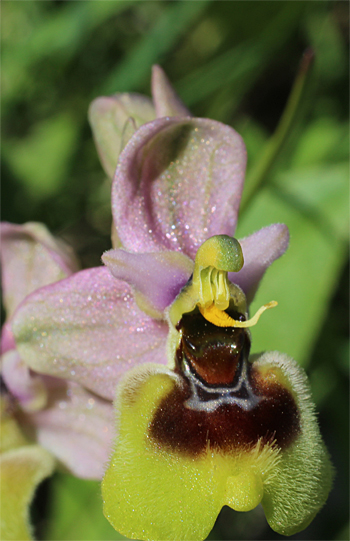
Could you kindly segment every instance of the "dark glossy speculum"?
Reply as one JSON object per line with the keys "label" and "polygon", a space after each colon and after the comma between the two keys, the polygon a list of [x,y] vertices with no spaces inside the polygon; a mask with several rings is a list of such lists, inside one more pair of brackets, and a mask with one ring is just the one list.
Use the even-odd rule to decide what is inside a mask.
{"label": "dark glossy speculum", "polygon": [[[184,314],[177,327],[182,334],[181,342],[176,354],[176,364],[179,371],[184,372],[184,363],[188,365],[192,371],[204,384],[218,386],[232,386],[237,380],[241,371],[244,359],[248,359],[250,344],[249,332],[244,328],[219,327],[205,320],[198,309],[189,314]],[[236,320],[245,321],[244,315],[228,308],[227,313]]]}
{"label": "dark glossy speculum", "polygon": [[[288,446],[294,441],[300,429],[298,409],[290,392],[274,379],[265,380],[248,359],[250,344],[249,332],[245,328],[218,327],[207,321],[197,309],[190,313],[184,314],[177,327],[182,336],[176,354],[176,372],[182,377],[183,385],[175,387],[161,402],[154,415],[149,431],[151,438],[167,449],[189,456],[196,456],[204,452],[209,448],[224,451],[231,451],[252,447],[261,439],[264,443],[275,442],[281,448]],[[245,320],[244,315],[228,309],[227,313],[235,320]]]}

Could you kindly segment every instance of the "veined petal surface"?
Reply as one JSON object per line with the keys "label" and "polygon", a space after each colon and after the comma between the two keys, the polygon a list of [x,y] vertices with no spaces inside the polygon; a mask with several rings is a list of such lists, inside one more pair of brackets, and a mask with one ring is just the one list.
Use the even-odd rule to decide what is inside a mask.
{"label": "veined petal surface", "polygon": [[161,317],[165,308],[171,304],[181,289],[187,282],[193,271],[194,264],[192,260],[181,253],[168,251],[162,252],[139,254],[132,253],[121,249],[115,249],[107,252],[103,255],[102,259],[115,277],[127,282],[130,285],[142,296],[141,302],[144,301],[146,311],[148,306],[150,312],[154,311],[156,316]]}
{"label": "veined petal surface", "polygon": [[167,324],[153,320],[138,308],[135,302],[129,285],[113,277],[106,267],[83,270],[67,279],[38,290],[28,297],[15,313],[12,327],[21,358],[34,370],[38,372],[75,381],[105,398],[113,399],[117,382],[123,373],[136,364],[151,361],[166,364],[166,356],[165,345],[167,333]]}
{"label": "veined petal surface", "polygon": [[289,232],[286,225],[277,223],[263,228],[249,236],[239,240],[242,248],[244,260],[243,268],[239,272],[228,274],[230,280],[241,287],[247,298],[248,303],[251,303],[258,288],[259,283],[268,267],[277,259],[283,255],[287,248],[289,243]]}
{"label": "veined petal surface", "polygon": [[2,270],[2,284],[5,307],[8,319],[20,302],[29,294],[36,289],[66,277],[76,271],[78,267],[74,254],[63,242],[56,239],[52,236],[43,224],[31,222],[22,225],[18,225],[2,222],[0,231],[1,233],[0,254]]}
{"label": "veined petal surface", "polygon": [[213,120],[174,117],[159,119],[144,125],[134,135],[121,153],[112,187],[112,212],[121,242],[127,250],[138,252],[151,252],[165,250],[181,251],[193,259],[200,245],[209,237],[216,234],[233,235],[243,186],[246,158],[245,147],[241,137],[231,128]]}

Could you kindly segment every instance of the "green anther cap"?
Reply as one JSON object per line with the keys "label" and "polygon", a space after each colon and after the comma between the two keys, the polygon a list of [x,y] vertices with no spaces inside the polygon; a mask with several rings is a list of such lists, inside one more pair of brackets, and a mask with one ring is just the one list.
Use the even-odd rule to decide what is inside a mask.
{"label": "green anther cap", "polygon": [[220,271],[233,272],[238,272],[243,266],[244,261],[243,256],[242,249],[239,243],[235,238],[224,235],[217,235],[210,238],[201,245],[197,252],[195,260],[195,273],[200,271],[208,267],[213,267]]}
{"label": "green anther cap", "polygon": [[196,255],[194,271],[192,281],[187,287],[182,290],[170,308],[169,313],[170,319],[173,325],[176,325],[183,313],[192,311],[197,304],[200,308],[204,309],[213,304],[220,310],[225,310],[229,306],[230,296],[230,283],[227,277],[227,272],[238,272],[242,267],[244,262],[242,250],[239,242],[235,239],[226,235],[218,235],[210,238],[201,245]]}

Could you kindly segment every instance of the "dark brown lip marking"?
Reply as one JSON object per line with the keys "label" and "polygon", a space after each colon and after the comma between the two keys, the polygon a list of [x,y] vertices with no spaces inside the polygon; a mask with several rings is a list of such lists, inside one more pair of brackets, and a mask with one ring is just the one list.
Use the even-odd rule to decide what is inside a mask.
{"label": "dark brown lip marking", "polygon": [[[248,360],[250,345],[249,333],[244,329],[219,328],[204,319],[198,311],[183,315],[178,327],[182,332],[182,339],[176,355],[176,372],[182,377],[183,386],[177,386],[162,400],[155,413],[149,428],[149,436],[164,448],[186,456],[197,456],[209,449],[226,452],[253,447],[261,439],[263,443],[274,442],[283,449],[294,441],[300,430],[300,423],[298,409],[290,392],[279,383],[270,378],[268,383]],[[227,311],[235,319],[243,315]]]}

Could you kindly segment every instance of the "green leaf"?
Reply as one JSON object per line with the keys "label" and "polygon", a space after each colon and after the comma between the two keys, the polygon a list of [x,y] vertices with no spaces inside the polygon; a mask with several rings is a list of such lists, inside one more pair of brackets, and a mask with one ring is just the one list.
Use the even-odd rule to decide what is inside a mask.
{"label": "green leaf", "polygon": [[333,117],[326,116],[318,118],[300,134],[298,147],[293,157],[293,167],[300,167],[329,161],[333,162],[347,159],[349,151],[349,131],[347,125],[343,125],[336,121]]}
{"label": "green leaf", "polygon": [[101,93],[107,95],[114,92],[129,92],[135,90],[143,79],[146,79],[149,75],[152,64],[157,63],[167,51],[173,47],[177,39],[188,30],[189,27],[207,6],[210,0],[199,0],[194,2],[173,2],[169,3],[155,23],[152,29],[146,33],[142,38],[118,65],[115,71],[103,86]]}
{"label": "green leaf", "polygon": [[337,24],[335,17],[325,15],[319,11],[309,13],[304,22],[307,33],[307,39],[310,44],[316,51],[316,66],[319,78],[322,80],[322,84],[328,85],[342,76],[347,68],[347,48],[341,32],[341,25]]}
{"label": "green leaf", "polygon": [[256,37],[244,40],[230,49],[219,55],[215,56],[213,60],[189,72],[175,87],[185,104],[191,107],[225,85],[231,84],[232,90],[231,100],[237,105],[244,95],[259,77],[271,58],[282,48],[297,24],[303,7],[301,3],[289,4],[276,9],[276,13]]}
{"label": "green leaf", "polygon": [[67,178],[70,159],[75,149],[79,126],[69,114],[61,114],[36,124],[28,137],[22,140],[13,140],[5,145],[6,158],[14,173],[26,187],[30,195],[35,199],[45,198],[58,192]]}
{"label": "green leaf", "polygon": [[28,2],[19,6],[11,2],[7,3],[3,16],[3,21],[6,21],[9,29],[6,47],[3,51],[2,64],[5,72],[3,97],[4,101],[18,98],[24,90],[33,79],[31,68],[43,59],[51,56],[56,58],[56,64],[65,63],[77,53],[88,35],[105,20],[129,8],[136,0],[118,0],[118,2],[74,2],[66,4],[53,14],[48,13],[38,4]]}
{"label": "green leaf", "polygon": [[312,166],[276,175],[275,184],[267,187],[261,191],[242,216],[237,233],[238,239],[263,226],[276,222],[286,223],[290,229],[291,239],[287,253],[268,270],[251,307],[252,314],[263,304],[271,299],[278,300],[279,306],[270,312],[252,329],[253,351],[270,350],[278,350],[289,354],[302,364],[306,363],[325,316],[330,298],[335,288],[347,254],[348,222],[348,165],[343,164]]}

